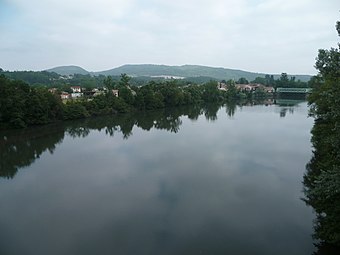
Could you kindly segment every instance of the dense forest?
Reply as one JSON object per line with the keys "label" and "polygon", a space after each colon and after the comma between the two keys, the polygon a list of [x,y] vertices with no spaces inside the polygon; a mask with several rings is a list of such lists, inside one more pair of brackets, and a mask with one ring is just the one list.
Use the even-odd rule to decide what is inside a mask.
{"label": "dense forest", "polygon": [[[111,77],[107,77],[104,81],[104,85],[108,88],[106,92],[90,99],[85,97],[75,100],[62,101],[59,95],[49,92],[46,87],[36,86],[31,86],[22,81],[10,79],[1,74],[0,79],[0,126],[3,128],[19,128],[29,126],[45,124],[62,120],[78,119],[92,116],[105,115],[128,112],[139,110],[148,110],[187,105],[198,105],[211,102],[218,103],[225,102],[230,100],[236,99],[242,95],[234,89],[230,89],[227,91],[219,90],[216,82],[212,81],[201,85],[196,85],[180,86],[174,81],[158,83],[152,81],[142,87],[130,86],[130,78],[126,75],[122,75],[119,81],[115,81]],[[119,89],[119,98],[112,93],[112,89]]]}
{"label": "dense forest", "polygon": [[[310,107],[311,105],[310,113],[315,119],[314,126],[312,130],[312,142],[314,150],[312,158],[307,166],[307,171],[304,177],[304,185],[305,199],[306,203],[314,208],[317,216],[315,223],[315,238],[321,242],[321,247],[332,245],[335,250],[339,251],[340,247],[340,145],[340,43],[338,48],[332,48],[329,50],[320,49],[318,55],[317,60],[315,65],[319,72],[317,76],[313,78],[313,91],[309,99]],[[337,22],[336,28],[340,37],[340,22]],[[327,251],[320,249],[320,255]]]}

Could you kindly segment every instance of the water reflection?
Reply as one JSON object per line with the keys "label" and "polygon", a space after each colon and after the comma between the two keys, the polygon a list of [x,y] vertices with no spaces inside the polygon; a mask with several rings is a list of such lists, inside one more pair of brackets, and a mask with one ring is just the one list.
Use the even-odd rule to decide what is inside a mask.
{"label": "water reflection", "polygon": [[18,170],[19,169],[31,165],[44,151],[48,150],[52,155],[56,147],[64,138],[64,127],[61,125],[54,125],[52,126],[48,126],[25,130],[15,130],[4,132],[0,135],[0,154],[1,158],[0,163],[0,177],[13,178]]}
{"label": "water reflection", "polygon": [[[245,107],[235,103],[222,108],[212,105],[196,108],[179,108],[70,122],[56,127],[54,132],[50,132],[52,127],[40,128],[36,140],[40,142],[38,153],[41,157],[26,171],[22,170],[11,180],[0,179],[0,254],[52,254],[202,254],[311,254],[313,248],[310,236],[312,216],[299,199],[301,195],[301,181],[304,165],[309,157],[309,122],[305,120],[306,106],[283,119],[279,118],[280,107],[272,106]],[[6,137],[15,146],[15,135],[7,132]],[[41,152],[58,147],[52,156]],[[13,153],[12,166],[20,168],[13,158],[21,156]],[[54,147],[44,139],[55,140]],[[30,154],[29,159],[33,162],[37,157]],[[32,140],[29,133],[25,141]]]}
{"label": "water reflection", "polygon": [[226,105],[225,106],[227,115],[230,117],[233,117],[236,111],[237,104],[235,104],[237,103],[232,101]]}
{"label": "water reflection", "polygon": [[122,134],[123,138],[126,139],[132,136],[132,129],[135,126],[148,131],[153,128],[176,133],[178,132],[182,122],[180,117],[184,115],[193,120],[197,120],[199,116],[203,113],[209,118],[217,118],[216,113],[221,106],[214,106],[205,108],[199,107],[164,109],[156,111],[142,112],[106,117],[91,118],[78,121],[61,123],[58,124],[20,130],[0,131],[0,153],[1,157],[0,166],[0,177],[9,178],[13,178],[18,170],[31,164],[45,151],[53,152],[57,144],[62,142],[65,135],[75,138],[88,136],[91,130],[104,130],[107,135],[113,136],[117,133]]}
{"label": "water reflection", "polygon": [[[123,138],[127,139],[133,135],[132,131],[135,126],[144,130],[158,129],[176,133],[179,131],[182,123],[181,116],[185,116],[194,121],[198,119],[200,115],[204,115],[208,121],[216,121],[218,112],[222,105],[214,104],[208,104],[201,106],[181,107],[169,109],[164,109],[155,111],[141,112],[105,117],[91,118],[78,121],[68,122],[34,128],[30,128],[22,130],[13,130],[0,132],[0,153],[1,157],[0,168],[0,177],[9,178],[13,178],[18,170],[31,164],[45,151],[53,152],[57,144],[61,143],[65,135],[75,138],[88,136],[92,130],[104,130],[107,135],[113,136],[117,133],[122,134]],[[253,101],[231,102],[224,106],[229,117],[233,117],[237,111],[237,107],[248,106],[253,106],[263,104],[268,105],[277,103],[281,105],[283,101],[276,101],[269,99],[265,101]],[[302,101],[290,101],[290,108],[285,107],[280,107],[280,116],[285,117],[287,111],[294,113],[294,106]]]}
{"label": "water reflection", "polygon": [[277,99],[276,101],[275,99],[275,104],[279,105],[281,110],[280,111],[280,117],[282,118],[286,117],[287,112],[288,113],[293,114],[294,112],[295,107],[299,104],[303,102],[304,102],[304,100],[300,100],[286,99]]}
{"label": "water reflection", "polygon": [[317,249],[313,254],[314,255],[338,255],[340,251],[339,252],[339,247],[337,246],[332,245],[324,243],[320,243],[315,245]]}

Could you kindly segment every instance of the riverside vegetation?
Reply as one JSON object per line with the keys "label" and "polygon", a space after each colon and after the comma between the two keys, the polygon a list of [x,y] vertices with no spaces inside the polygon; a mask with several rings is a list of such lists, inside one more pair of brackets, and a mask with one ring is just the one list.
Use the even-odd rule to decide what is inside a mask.
{"label": "riverside vegetation", "polygon": [[[329,250],[323,250],[331,244],[332,249],[339,251],[340,247],[340,149],[340,53],[339,48],[333,48],[329,50],[320,49],[315,66],[320,73],[314,78],[313,91],[309,98],[310,108],[310,115],[315,118],[314,126],[312,130],[312,144],[314,149],[312,158],[307,166],[307,171],[304,177],[304,185],[305,199],[306,203],[314,208],[317,216],[315,222],[315,238],[321,241],[320,255]],[[340,37],[340,23],[339,20],[335,26]]]}
{"label": "riverside vegetation", "polygon": [[[136,81],[132,82],[129,76],[122,74],[119,78],[108,76],[91,77],[90,75],[77,75],[66,81],[69,83],[55,84],[59,91],[68,91],[73,84],[85,84],[84,88],[90,90],[96,83],[102,88],[106,88],[107,92],[90,99],[85,97],[77,100],[70,100],[64,104],[59,95],[48,92],[48,86],[35,83],[40,80],[49,82],[58,80],[58,74],[45,72],[5,72],[1,69],[0,80],[0,128],[21,128],[29,126],[46,124],[58,121],[84,118],[92,116],[106,115],[129,112],[137,110],[148,110],[189,105],[200,105],[204,103],[216,103],[221,104],[234,100],[243,99],[262,98],[268,96],[265,92],[259,89],[254,93],[236,90],[235,84],[239,83],[244,84],[250,83],[244,78],[240,78],[236,83],[232,80],[221,81],[229,86],[227,90],[219,90],[216,81],[211,81],[200,84],[191,83],[181,80],[172,80],[168,81],[152,80],[147,82],[142,86],[136,86]],[[266,86],[295,87],[307,86],[307,84],[287,75],[286,73],[282,73],[280,78],[275,80],[273,76],[268,75],[264,78],[258,77],[252,82]],[[112,93],[112,89],[119,89],[119,98]],[[26,80],[10,79],[18,77]]]}
{"label": "riverside vegetation", "polygon": [[[123,74],[121,80],[116,84],[109,78],[104,81],[106,86],[109,88],[107,93],[94,97],[90,100],[85,98],[78,100],[73,100],[63,103],[59,96],[51,93],[45,87],[31,87],[26,83],[16,80],[10,80],[4,76],[0,76],[0,104],[1,108],[0,121],[2,127],[13,128],[19,128],[28,126],[45,124],[61,120],[78,119],[93,116],[130,112],[136,110],[147,110],[186,105],[195,105],[205,102],[222,102],[238,96],[236,91],[218,91],[216,82],[210,82],[200,86],[196,85],[192,85],[184,87],[177,86],[174,82],[159,83],[151,82],[147,85],[131,89],[128,85],[129,77]],[[119,97],[117,97],[110,91],[114,88],[119,88]]]}

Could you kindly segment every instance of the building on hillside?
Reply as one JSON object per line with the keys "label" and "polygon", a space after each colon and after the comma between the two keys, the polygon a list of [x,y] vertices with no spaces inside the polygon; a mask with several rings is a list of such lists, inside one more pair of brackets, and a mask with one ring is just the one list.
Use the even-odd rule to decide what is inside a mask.
{"label": "building on hillside", "polygon": [[274,93],[275,91],[274,87],[265,87],[263,88],[265,92],[270,93]]}
{"label": "building on hillside", "polygon": [[60,96],[62,100],[69,99],[71,97],[69,93],[67,92],[62,92]]}
{"label": "building on hillside", "polygon": [[81,91],[81,87],[79,86],[72,86],[70,87],[73,93],[80,93]]}
{"label": "building on hillside", "polygon": [[227,84],[226,84],[223,82],[218,82],[218,86],[217,87],[218,89],[223,91],[227,91]]}
{"label": "building on hillside", "polygon": [[261,84],[253,83],[251,84],[237,84],[235,85],[236,89],[237,89],[244,92],[253,92],[259,89],[264,91],[268,93],[273,93],[275,91],[273,87],[267,87]]}
{"label": "building on hillside", "polygon": [[236,84],[235,86],[237,90],[239,90],[243,92],[247,91],[248,92],[254,91],[255,89],[252,85],[248,84]]}
{"label": "building on hillside", "polygon": [[86,90],[82,92],[83,96],[87,98],[92,98],[94,96],[95,92],[93,91]]}
{"label": "building on hillside", "polygon": [[56,94],[57,92],[57,88],[49,88],[48,91],[53,94]]}
{"label": "building on hillside", "polygon": [[113,88],[112,92],[114,96],[118,97],[119,95],[119,90],[114,90]]}
{"label": "building on hillside", "polygon": [[251,83],[249,84],[253,89],[254,91],[258,89],[263,89],[264,87],[264,85],[255,83]]}
{"label": "building on hillside", "polygon": [[94,95],[93,93],[93,96],[97,96],[102,95],[106,92],[102,91],[101,91],[97,89],[98,90],[93,91]]}
{"label": "building on hillside", "polygon": [[74,98],[79,98],[83,96],[83,93],[71,93],[71,98],[76,99]]}

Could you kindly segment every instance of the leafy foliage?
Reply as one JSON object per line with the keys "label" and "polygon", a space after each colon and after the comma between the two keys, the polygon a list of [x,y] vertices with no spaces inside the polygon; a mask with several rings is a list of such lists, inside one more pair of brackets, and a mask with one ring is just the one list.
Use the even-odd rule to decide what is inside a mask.
{"label": "leafy foliage", "polygon": [[24,127],[30,125],[45,124],[62,118],[62,104],[60,98],[50,93],[46,89],[34,88],[30,87],[29,85],[21,81],[11,81],[1,74],[0,79],[0,125],[2,124],[6,126],[15,127]]}
{"label": "leafy foliage", "polygon": [[[88,79],[85,97],[75,100],[70,100],[63,103],[57,94],[50,93],[45,86],[30,86],[26,83],[22,81],[14,80],[8,78],[3,75],[0,76],[0,103],[1,107],[0,118],[0,125],[3,128],[20,128],[35,125],[39,125],[62,120],[68,120],[84,118],[91,116],[105,115],[112,114],[129,112],[139,110],[151,110],[169,107],[177,107],[187,105],[199,105],[204,102],[209,103],[221,103],[244,97],[242,93],[236,89],[233,81],[231,79],[228,89],[220,90],[216,81],[210,81],[202,85],[187,84],[180,80],[169,80],[160,82],[152,81],[143,86],[133,86],[131,77],[123,73],[118,80],[114,77],[101,77],[102,85],[105,85],[107,91],[102,90],[102,94],[94,96],[91,87],[97,83],[91,83],[91,75],[75,75],[72,80],[78,80],[83,84],[84,79]],[[70,86],[62,85],[58,91],[66,91],[70,92]],[[114,96],[113,90],[119,90],[119,97]]]}
{"label": "leafy foliage", "polygon": [[[319,72],[318,76],[312,79],[313,92],[309,98],[309,102],[311,107],[310,114],[316,119],[312,131],[312,142],[314,149],[313,156],[307,166],[307,171],[304,177],[305,197],[306,203],[312,206],[317,214],[317,218],[315,224],[315,237],[327,243],[340,246],[340,149],[340,53],[340,49],[333,49],[328,50],[320,49],[315,66]],[[340,22],[337,22],[337,29],[340,37]]]}

